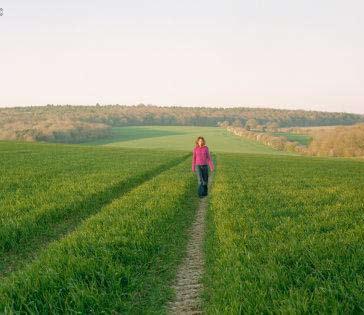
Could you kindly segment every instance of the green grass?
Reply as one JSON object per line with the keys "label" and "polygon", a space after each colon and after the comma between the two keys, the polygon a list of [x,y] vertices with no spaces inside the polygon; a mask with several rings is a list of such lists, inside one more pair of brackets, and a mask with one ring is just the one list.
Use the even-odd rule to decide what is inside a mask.
{"label": "green grass", "polygon": [[53,243],[42,253],[38,259],[19,272],[15,272],[3,280],[0,286],[0,311],[25,313],[58,314],[70,313],[87,314],[115,313],[130,314],[162,313],[167,300],[173,296],[170,287],[173,280],[187,240],[187,229],[192,223],[197,204],[196,184],[195,175],[189,171],[190,160],[186,160],[178,165],[154,177],[102,208],[100,212],[87,220],[75,231],[59,241]]}
{"label": "green grass", "polygon": [[336,313],[351,314],[364,312],[364,201],[364,166],[363,162],[336,159],[250,155],[218,154],[215,177],[208,212],[208,232],[205,246],[206,258],[206,272],[204,279],[206,289],[204,293],[206,314],[248,314],[252,313],[281,314],[300,314],[304,313],[331,314]]}
{"label": "green grass", "polygon": [[84,143],[87,145],[92,145],[113,146],[131,148],[149,148],[169,150],[185,150],[191,152],[196,138],[201,135],[205,137],[206,143],[209,147],[211,152],[253,153],[268,154],[277,154],[286,155],[290,153],[275,150],[253,140],[244,139],[229,132],[222,128],[214,127],[177,126],[176,126],[130,126],[126,127],[113,128],[114,136],[109,139],[100,140]]}
{"label": "green grass", "polygon": [[82,314],[88,313],[164,314],[166,302],[173,296],[170,286],[183,255],[188,236],[187,230],[193,222],[198,200],[196,174],[191,172],[191,155],[194,139],[200,135],[204,136],[215,159],[216,172],[210,193],[205,244],[204,309],[206,314],[239,314],[364,313],[364,166],[363,161],[340,158],[315,158],[287,155],[256,142],[243,139],[221,128],[174,126],[140,126],[116,128],[112,139],[78,145],[67,145],[0,141],[0,313]]}
{"label": "green grass", "polygon": [[286,138],[290,141],[295,141],[303,145],[307,146],[311,142],[312,138],[311,136],[302,134],[293,133],[279,132],[275,132],[277,133],[272,133],[272,135],[277,136],[282,136]]}
{"label": "green grass", "polygon": [[188,152],[172,151],[167,154],[152,150],[112,148],[101,148],[65,145],[43,144],[15,142],[0,142],[0,274],[4,272],[16,262],[17,254],[22,255],[27,251],[33,251],[38,246],[46,244],[48,239],[54,239],[76,227],[79,222],[98,211],[106,204],[152,177],[178,163],[190,155]]}

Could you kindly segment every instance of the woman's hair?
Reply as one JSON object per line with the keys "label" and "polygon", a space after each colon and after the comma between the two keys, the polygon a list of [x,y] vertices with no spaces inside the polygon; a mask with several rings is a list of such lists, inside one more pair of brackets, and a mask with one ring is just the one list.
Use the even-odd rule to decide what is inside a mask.
{"label": "woman's hair", "polygon": [[195,142],[195,146],[198,146],[198,142],[200,138],[201,139],[203,140],[203,145],[207,144],[206,143],[204,137],[200,136],[198,137],[197,138]]}

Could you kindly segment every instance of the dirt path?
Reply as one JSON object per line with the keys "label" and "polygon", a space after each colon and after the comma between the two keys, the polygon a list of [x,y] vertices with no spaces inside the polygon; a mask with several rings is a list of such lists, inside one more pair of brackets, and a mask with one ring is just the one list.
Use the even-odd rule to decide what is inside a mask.
{"label": "dirt path", "polygon": [[[205,217],[209,196],[203,197],[205,198],[200,199],[195,221],[190,229],[190,233],[191,237],[187,246],[187,252],[185,257],[178,269],[176,279],[173,287],[176,293],[175,300],[168,303],[167,306],[167,314],[202,314],[200,295],[202,291],[201,277],[203,272],[203,241],[205,226]],[[210,195],[210,189],[214,174],[214,172],[210,172],[208,182],[208,192]]]}

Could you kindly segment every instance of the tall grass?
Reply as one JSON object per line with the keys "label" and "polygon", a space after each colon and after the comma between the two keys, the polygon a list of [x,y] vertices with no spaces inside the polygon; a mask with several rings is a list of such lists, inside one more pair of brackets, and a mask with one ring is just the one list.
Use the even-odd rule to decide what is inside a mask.
{"label": "tall grass", "polygon": [[51,313],[62,314],[66,313],[89,314],[133,313],[137,314],[152,313],[163,313],[165,303],[172,294],[170,284],[175,275],[176,269],[186,242],[187,228],[192,222],[197,204],[195,176],[189,170],[190,160],[186,161],[147,181],[103,208],[99,213],[90,218],[75,231],[60,241],[52,243],[39,258],[24,269],[9,276],[0,285],[0,312],[40,313],[47,314]]}
{"label": "tall grass", "polygon": [[10,250],[19,249],[27,246],[32,237],[41,235],[45,237],[52,234],[53,224],[61,224],[74,216],[85,217],[98,211],[103,205],[152,176],[157,174],[188,156],[180,152],[169,152],[165,154],[151,150],[141,150],[80,147],[76,146],[23,143],[0,142],[0,257]]}
{"label": "tall grass", "polygon": [[218,172],[215,177],[208,212],[208,232],[205,246],[206,258],[206,272],[204,276],[205,290],[204,295],[206,314],[249,314],[253,313],[280,314],[325,313],[355,314],[364,312],[364,163],[337,159],[219,154],[217,158]]}

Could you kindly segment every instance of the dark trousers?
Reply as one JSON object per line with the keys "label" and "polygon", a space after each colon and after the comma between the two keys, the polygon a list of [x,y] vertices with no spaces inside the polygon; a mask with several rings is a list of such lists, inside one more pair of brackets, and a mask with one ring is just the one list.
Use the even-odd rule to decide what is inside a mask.
{"label": "dark trousers", "polygon": [[198,181],[198,193],[199,197],[206,196],[207,196],[208,190],[208,165],[196,165],[196,170]]}

